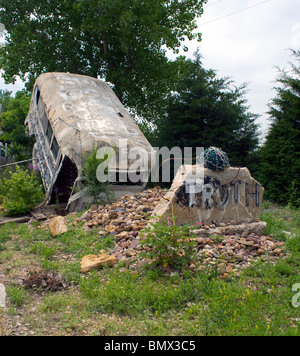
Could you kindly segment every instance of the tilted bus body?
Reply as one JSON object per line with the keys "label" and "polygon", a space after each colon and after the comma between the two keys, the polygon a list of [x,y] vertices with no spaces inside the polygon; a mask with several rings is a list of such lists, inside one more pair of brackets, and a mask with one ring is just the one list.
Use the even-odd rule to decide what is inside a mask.
{"label": "tilted bus body", "polygon": [[[63,73],[46,73],[38,77],[34,87],[30,109],[26,121],[30,134],[35,136],[36,141],[33,152],[33,158],[37,163],[40,169],[46,194],[46,203],[54,202],[58,194],[61,203],[68,203],[70,210],[76,210],[80,206],[75,202],[77,198],[72,196],[74,185],[80,178],[80,174],[86,154],[95,148],[108,147],[118,147],[121,140],[126,140],[128,148],[137,147],[148,153],[149,164],[141,174],[147,174],[150,168],[153,149],[127,111],[109,86],[101,80],[85,76]],[[128,193],[143,190],[145,185],[144,181],[133,185],[129,182],[121,185],[115,184],[113,188],[118,196]],[[129,159],[124,166],[124,159],[122,167],[116,166],[117,174],[129,170],[130,164]]]}

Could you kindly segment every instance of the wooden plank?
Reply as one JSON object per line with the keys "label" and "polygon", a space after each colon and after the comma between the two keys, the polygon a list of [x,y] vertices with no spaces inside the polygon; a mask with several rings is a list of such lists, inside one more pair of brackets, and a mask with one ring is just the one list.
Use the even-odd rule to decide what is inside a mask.
{"label": "wooden plank", "polygon": [[0,221],[0,226],[3,225],[10,223],[25,223],[30,221],[31,219],[30,217],[26,216],[22,217],[16,218],[4,218],[1,220]]}
{"label": "wooden plank", "polygon": [[32,217],[36,220],[39,221],[43,221],[47,220],[47,218],[44,214],[37,212],[31,212]]}

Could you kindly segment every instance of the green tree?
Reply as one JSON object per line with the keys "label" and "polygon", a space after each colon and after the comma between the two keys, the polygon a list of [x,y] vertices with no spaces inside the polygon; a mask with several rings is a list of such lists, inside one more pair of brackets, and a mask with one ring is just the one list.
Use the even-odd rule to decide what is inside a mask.
{"label": "green tree", "polygon": [[138,112],[149,116],[159,109],[161,100],[172,84],[172,67],[166,56],[166,48],[177,52],[185,40],[200,39],[200,34],[195,32],[197,27],[195,19],[201,16],[205,0],[149,0],[145,1],[135,0],[38,0],[24,0],[20,1],[0,0],[0,20],[5,26],[7,31],[6,44],[0,51],[0,62],[6,81],[13,82],[18,74],[31,85],[33,80],[42,72],[63,71],[103,78],[112,85],[116,93],[123,103]]}
{"label": "green tree", "polygon": [[285,70],[281,70],[276,82],[280,85],[276,89],[277,95],[271,102],[269,114],[272,121],[270,129],[265,142],[259,153],[260,162],[261,162],[258,174],[258,177],[266,189],[266,197],[278,203],[286,205],[290,204],[300,207],[300,108],[300,51],[294,53],[296,60],[296,64],[291,64],[291,69],[289,72]]}
{"label": "green tree", "polygon": [[1,113],[6,111],[9,103],[11,99],[11,94],[13,93],[7,90],[0,90],[0,97]]}
{"label": "green tree", "polygon": [[200,56],[197,52],[194,60],[185,60],[179,59],[182,79],[178,83],[176,90],[169,97],[167,102],[166,113],[161,119],[157,127],[157,145],[171,147],[207,147],[214,146],[219,147],[228,153],[231,165],[246,166],[249,153],[258,146],[258,128],[255,122],[257,115],[249,112],[244,96],[245,92],[245,85],[237,88],[229,78],[217,78],[214,71],[203,69]]}
{"label": "green tree", "polygon": [[14,158],[17,161],[24,160],[31,157],[34,142],[33,138],[28,136],[24,123],[29,111],[30,101],[31,95],[24,91],[21,91],[16,93],[15,97],[9,99],[5,97],[6,102],[3,108],[2,114],[0,118],[0,126],[2,133],[0,136],[0,141],[2,142],[9,143],[9,156]]}

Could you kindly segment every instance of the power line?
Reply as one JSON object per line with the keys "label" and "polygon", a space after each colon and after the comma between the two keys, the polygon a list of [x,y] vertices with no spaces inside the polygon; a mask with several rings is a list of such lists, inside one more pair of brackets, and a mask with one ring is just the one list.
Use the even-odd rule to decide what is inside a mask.
{"label": "power line", "polygon": [[[234,12],[227,15],[222,16],[213,20],[207,22],[203,24],[200,24],[200,26],[203,26],[217,21],[231,16],[245,11],[247,10],[258,6],[271,1],[272,0],[266,0],[259,3],[252,5],[248,7]],[[220,0],[216,2],[219,2],[223,0]],[[209,5],[213,5],[215,3],[213,3]]]}
{"label": "power line", "polygon": [[224,0],[219,0],[217,1],[216,1],[210,4],[205,5],[205,8],[209,7],[218,3]]}

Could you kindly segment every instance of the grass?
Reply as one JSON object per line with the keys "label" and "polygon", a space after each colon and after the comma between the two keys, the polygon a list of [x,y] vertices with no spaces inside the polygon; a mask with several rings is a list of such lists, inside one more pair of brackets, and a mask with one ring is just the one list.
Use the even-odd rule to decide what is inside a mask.
{"label": "grass", "polygon": [[[294,307],[292,301],[295,294],[292,290],[293,286],[300,283],[300,212],[265,203],[262,214],[262,219],[268,222],[268,234],[285,241],[289,254],[287,258],[281,259],[274,265],[262,260],[246,269],[238,276],[233,275],[226,279],[222,279],[213,271],[192,272],[188,270],[182,273],[175,272],[167,275],[157,268],[152,269],[146,268],[133,272],[125,268],[123,264],[84,275],[80,273],[80,259],[87,254],[96,254],[103,249],[109,251],[114,245],[113,237],[99,238],[97,231],[91,233],[82,231],[82,223],[74,227],[70,218],[69,231],[56,239],[52,238],[48,230],[40,229],[37,223],[33,225],[8,225],[0,227],[0,275],[5,276],[9,309],[0,311],[0,334],[19,335],[138,335],[148,336],[249,335],[278,336],[283,335],[300,336],[300,310]],[[43,292],[24,288],[21,282],[33,270],[50,271],[62,276],[68,285],[66,289],[55,292]]]}
{"label": "grass", "polygon": [[19,287],[19,286],[12,284],[8,286],[7,291],[7,295],[9,299],[12,306],[17,308],[23,306],[25,301],[26,295],[26,293],[24,289]]}

